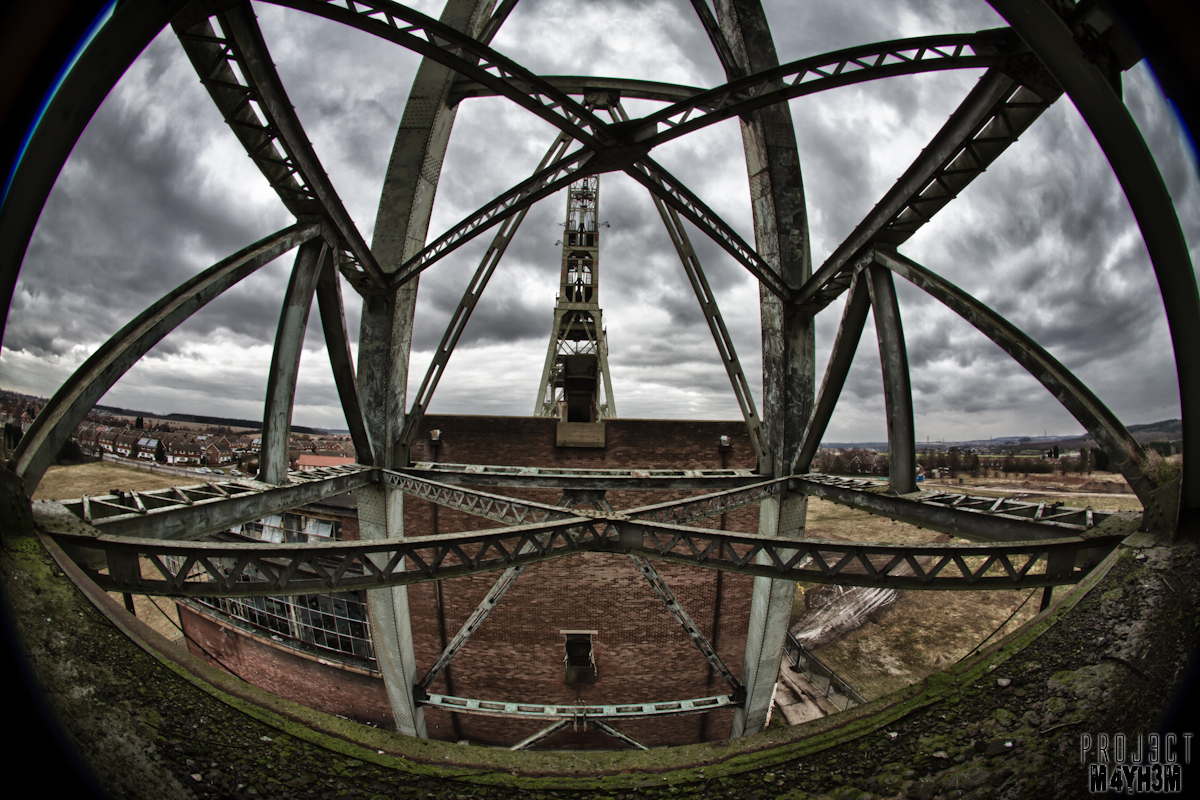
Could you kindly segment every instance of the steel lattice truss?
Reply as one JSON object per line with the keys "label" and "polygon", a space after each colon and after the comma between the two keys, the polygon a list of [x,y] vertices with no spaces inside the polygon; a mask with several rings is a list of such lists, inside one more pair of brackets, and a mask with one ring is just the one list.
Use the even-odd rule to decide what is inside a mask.
{"label": "steel lattice truss", "polygon": [[[1078,580],[1097,551],[1113,545],[1112,520],[1095,511],[917,490],[908,365],[892,277],[898,275],[963,317],[1036,377],[1104,448],[1146,507],[1143,525],[1171,531],[1181,510],[1200,510],[1200,472],[1185,465],[1180,482],[1156,486],[1141,446],[1095,395],[1043,348],[996,312],[896,250],[987,168],[1066,92],[1095,133],[1139,221],[1160,284],[1175,348],[1184,420],[1184,458],[1200,450],[1200,304],[1188,251],[1160,174],[1119,96],[1119,76],[1102,65],[1121,64],[1100,35],[1116,28],[1099,10],[1084,21],[1043,0],[991,0],[1011,28],[866,44],[781,65],[755,47],[770,33],[760,7],[731,0],[737,15],[693,2],[728,80],[703,89],[638,80],[537,75],[489,47],[516,1],[452,0],[442,21],[388,0],[275,0],[376,36],[424,56],[421,71],[444,76],[442,96],[421,99],[426,141],[389,164],[393,178],[437,180],[457,104],[487,94],[505,98],[553,126],[558,135],[536,171],[441,233],[427,231],[434,191],[411,197],[412,218],[370,246],[355,227],[294,112],[248,3],[121,2],[63,80],[15,167],[0,213],[0,283],[8,297],[45,196],[92,111],[150,39],[169,24],[233,133],[297,222],[191,278],[133,320],[87,360],[46,405],[15,451],[10,468],[31,488],[97,400],[151,348],[222,292],[292,248],[299,251],[280,322],[264,413],[263,481],[218,481],[195,487],[86,498],[67,504],[78,524],[48,528],[109,572],[95,579],[109,589],[181,596],[258,595],[392,586],[502,569],[497,597],[525,565],[587,551],[630,554],[654,586],[653,559],[776,578],[919,588],[1050,586]],[[562,470],[413,463],[408,453],[422,416],[481,292],[529,206],[585,175],[623,171],[651,192],[679,252],[743,410],[759,462],[758,470]],[[799,171],[765,143],[772,136],[795,137],[785,101],[866,81],[951,68],[984,70],[982,77],[918,157],[848,237],[816,269],[787,260],[781,242],[808,229],[785,231],[777,220],[793,189],[774,187],[754,207],[756,248],[650,155],[657,146],[737,116],[747,144],[767,168]],[[508,527],[439,536],[300,546],[183,541],[352,489],[404,492],[496,521]],[[764,400],[759,414],[681,218],[710,238],[761,283],[764,335],[783,343],[802,335],[802,324],[844,294],[847,300],[827,372],[815,397],[792,397],[783,382],[790,355],[764,357]],[[885,485],[810,475],[810,465],[841,392],[868,312],[874,312],[885,381],[891,479]],[[286,474],[286,447],[305,321],[314,293],[359,467],[308,475]],[[389,327],[415,304],[414,279],[476,236],[501,226],[453,319],[413,407],[386,414],[391,376],[402,368],[377,354],[408,353],[407,329]],[[756,535],[689,527],[689,523],[755,502],[779,508],[811,495],[981,542],[921,546],[835,543],[792,538],[780,526]],[[570,492],[656,488],[702,491],[704,496],[623,511],[553,507],[482,492],[475,487],[556,487]],[[575,711],[427,695],[422,702],[456,710],[549,717],[557,727]],[[337,271],[366,299],[357,371],[352,361]],[[420,733],[420,723],[384,669],[401,729]],[[622,97],[667,103],[655,113],[631,120],[620,105]],[[594,718],[660,713],[657,705],[584,711]],[[734,704],[752,716],[768,701],[756,683]],[[704,710],[722,698],[680,701],[675,712]],[[142,576],[137,559],[147,558],[159,574]],[[638,746],[597,719],[603,731]]]}
{"label": "steel lattice truss", "polygon": [[[64,505],[92,528],[49,529],[61,542],[104,553],[108,574],[95,573],[95,581],[109,590],[186,597],[286,595],[404,585],[511,568],[583,552],[612,552],[787,580],[903,588],[1010,588],[1072,584],[1088,572],[1081,555],[1113,546],[1121,537],[1097,527],[1113,514],[1064,507],[1047,512],[1044,505],[940,493],[910,500],[884,495],[885,484],[813,476],[779,480],[620,512],[547,506],[429,481],[392,470],[344,470],[350,474],[315,478],[307,483],[323,496],[339,493],[350,476],[361,486],[373,479],[447,507],[510,524],[504,528],[373,542],[300,544],[177,542],[131,536],[128,520],[139,520],[145,533],[164,525],[155,515],[195,515],[197,505],[218,502],[220,497],[259,498],[264,509],[273,509],[275,488],[232,482],[69,501]],[[944,545],[850,544],[820,540],[781,540],[774,537],[682,525],[756,503],[791,489],[809,492],[836,491],[835,500],[853,505],[880,500],[894,504],[889,513],[936,528],[972,525],[979,517],[1028,540],[1004,544]],[[229,518],[222,528],[269,512],[256,510]],[[139,559],[150,561],[158,574],[141,575]],[[934,558],[933,566],[921,566],[921,558]]]}

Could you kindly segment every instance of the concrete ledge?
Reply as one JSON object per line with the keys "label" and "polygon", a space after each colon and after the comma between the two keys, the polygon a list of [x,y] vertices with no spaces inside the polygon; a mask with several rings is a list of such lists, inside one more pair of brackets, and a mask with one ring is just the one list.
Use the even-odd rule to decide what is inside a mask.
{"label": "concrete ledge", "polygon": [[560,447],[605,448],[605,422],[599,422],[591,423],[569,422],[560,419],[557,424],[556,435],[556,445]]}
{"label": "concrete ledge", "polygon": [[1078,764],[1079,732],[1152,732],[1195,645],[1200,595],[1195,547],[1133,538],[1044,613],[979,657],[874,703],[798,727],[780,726],[737,740],[640,752],[521,753],[413,739],[324,715],[256,689],[158,637],[75,570],[50,542],[7,529],[0,564],[10,613],[47,699],[102,784],[127,797],[220,797],[254,788],[259,797],[337,797],[351,790],[396,796],[483,791],[494,797],[524,797],[532,791],[565,790],[612,796],[635,790],[639,797],[669,797],[681,791],[697,797],[747,796],[752,790],[790,798],[844,791],[891,797],[907,788],[934,798],[985,773],[996,789],[1012,784],[1021,796],[1086,795],[1086,769]]}

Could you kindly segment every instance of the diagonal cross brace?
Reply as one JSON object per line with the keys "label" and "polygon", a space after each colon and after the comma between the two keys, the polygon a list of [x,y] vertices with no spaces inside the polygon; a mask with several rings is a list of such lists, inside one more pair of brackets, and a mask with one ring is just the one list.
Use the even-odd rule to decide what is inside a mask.
{"label": "diagonal cross brace", "polygon": [[[525,564],[506,569],[461,627],[423,678],[417,682],[414,690],[418,701],[428,699],[428,689],[448,666],[455,656],[466,644],[472,635],[483,623],[524,569]],[[552,726],[543,735],[537,734],[512,749],[524,749],[549,735],[559,728]],[[572,493],[568,492],[561,498],[557,508],[568,508],[575,502]],[[517,555],[523,555],[534,550],[533,544],[527,541],[517,547]]]}
{"label": "diagonal cross brace", "polygon": [[387,470],[380,470],[384,482],[399,489],[407,494],[478,516],[509,524],[556,521],[571,519],[576,516],[561,507],[526,501],[428,480],[410,474]]}
{"label": "diagonal cross brace", "polygon": [[641,556],[630,554],[630,558],[663,601],[667,608],[679,623],[684,631],[701,652],[714,670],[718,672],[736,696],[744,690],[738,679],[725,664],[707,639],[695,623],[653,565]]}
{"label": "diagonal cross brace", "polygon": [[[507,568],[471,614],[428,671],[417,683],[415,689],[418,700],[425,699],[429,688],[449,665],[451,661],[466,644],[472,635],[483,623],[524,569],[524,565]],[[529,548],[527,544],[522,552]]]}
{"label": "diagonal cross brace", "polygon": [[[744,693],[744,689],[739,681],[724,663],[710,643],[695,623],[653,565],[643,557],[631,553],[630,557],[636,567],[644,576],[689,637],[698,648],[715,671],[719,673],[731,689],[739,703]],[[603,512],[616,513],[607,498],[602,495],[596,499],[595,503]],[[569,495],[564,495],[565,502]]]}

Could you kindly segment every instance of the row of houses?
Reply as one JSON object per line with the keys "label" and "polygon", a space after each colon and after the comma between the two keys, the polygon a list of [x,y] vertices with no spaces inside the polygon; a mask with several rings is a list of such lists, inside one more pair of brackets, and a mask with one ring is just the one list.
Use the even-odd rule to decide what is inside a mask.
{"label": "row of houses", "polygon": [[[261,439],[258,435],[236,436],[151,431],[128,427],[93,425],[85,423],[76,432],[75,438],[86,455],[97,455],[104,451],[121,457],[182,466],[199,465],[218,467],[242,463],[255,459],[261,447]],[[347,463],[354,461],[354,447],[348,442],[333,438],[320,440],[293,438],[289,442],[289,458],[294,467],[303,468],[306,464]]]}

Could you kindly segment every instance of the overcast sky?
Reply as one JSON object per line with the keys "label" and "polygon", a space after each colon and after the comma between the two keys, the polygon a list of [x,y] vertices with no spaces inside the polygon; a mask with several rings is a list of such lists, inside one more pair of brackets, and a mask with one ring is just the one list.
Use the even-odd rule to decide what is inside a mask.
{"label": "overcast sky", "polygon": [[[90,122],[49,198],[25,259],[0,356],[0,386],[47,397],[98,345],[149,304],[190,276],[293,221],[223,122],[169,28],[137,60]],[[1005,314],[1081,377],[1128,425],[1180,416],[1175,371],[1161,298],[1132,213],[1090,131],[1065,95],[983,175],[900,250]],[[601,177],[600,220],[607,220],[600,256],[601,294],[617,410],[622,417],[732,419],[740,414],[698,306],[647,193],[621,173]],[[384,172],[418,58],[392,43],[292,10],[256,3],[261,26],[292,103],[352,217],[370,242]],[[981,74],[976,70],[886,79],[792,101],[816,266],[838,245],[916,157]],[[430,409],[434,413],[530,415],[552,323],[566,194],[560,192],[532,208],[458,345]],[[687,0],[521,0],[492,45],[536,73],[619,76],[709,87],[723,82],[719,64]],[[260,418],[275,327],[292,259],[289,254],[217,299],[152,350],[101,402],[149,411]],[[912,375],[919,440],[1077,432],[1082,429],[1036,381],[960,318],[897,278]],[[433,212],[431,238],[530,173],[557,133],[552,127],[500,98],[464,100],[459,110]],[[781,63],[870,41],[1002,26],[987,3],[864,1],[798,4],[766,2]],[[734,118],[665,145],[652,154],[752,243],[749,194],[738,123]],[[1139,65],[1124,75],[1124,97],[1165,175],[1195,261],[1200,261],[1200,196],[1196,167],[1147,67]],[[697,230],[690,231],[756,397],[762,403],[758,290],[750,276]],[[490,236],[486,234],[421,275],[409,392],[411,398]],[[826,441],[885,440],[880,366],[870,321]],[[315,307],[301,365],[294,424],[344,429]],[[817,318],[817,376],[822,376],[843,303],[839,300]],[[344,285],[352,344],[357,347],[359,299]],[[656,103],[628,101],[633,117],[654,111]],[[413,4],[436,17],[440,1]]]}

